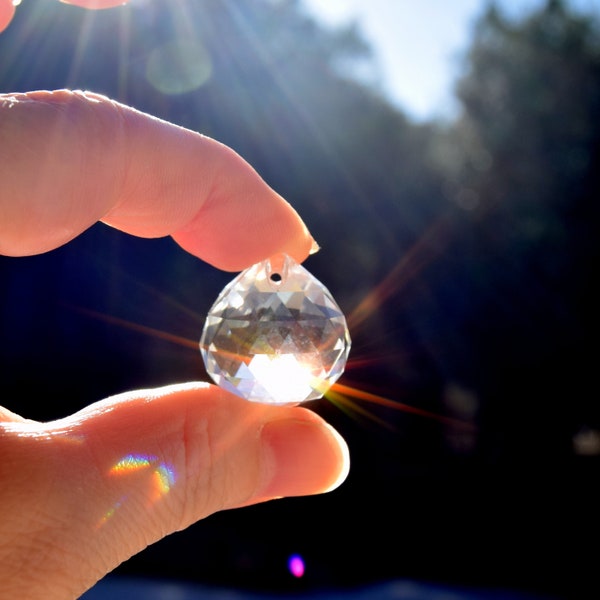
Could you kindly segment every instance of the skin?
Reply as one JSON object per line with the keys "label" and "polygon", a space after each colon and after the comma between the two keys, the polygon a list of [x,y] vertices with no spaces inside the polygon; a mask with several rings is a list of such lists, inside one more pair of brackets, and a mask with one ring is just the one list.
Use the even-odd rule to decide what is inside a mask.
{"label": "skin", "polygon": [[[115,7],[121,5],[127,4],[127,0],[60,0],[63,4],[68,4],[94,10],[99,9],[103,9]],[[13,4],[13,0],[0,0],[0,32],[7,28],[15,13],[15,7]]]}
{"label": "skin", "polygon": [[[67,418],[48,423],[33,422],[0,407],[0,599],[75,599],[112,569],[153,542],[215,512],[282,497],[316,494],[335,489],[346,477],[349,466],[348,448],[339,435],[315,413],[301,407],[276,407],[247,402],[206,383],[186,383],[159,389],[134,391],[98,402]],[[96,94],[64,91],[0,95],[0,255],[21,256],[45,252],[66,243],[98,221],[142,238],[171,235],[185,250],[221,269],[238,271],[281,251],[302,262],[315,244],[299,216],[240,156],[216,141],[146,115]]]}
{"label": "skin", "polygon": [[15,12],[15,8],[11,0],[0,0],[0,31],[3,31],[9,24],[13,17]]}

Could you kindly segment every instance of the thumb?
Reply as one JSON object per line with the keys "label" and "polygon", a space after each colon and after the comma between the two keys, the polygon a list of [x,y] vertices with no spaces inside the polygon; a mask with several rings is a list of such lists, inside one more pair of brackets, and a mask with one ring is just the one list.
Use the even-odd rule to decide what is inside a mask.
{"label": "thumb", "polygon": [[299,407],[279,407],[247,402],[208,384],[186,384],[130,393],[99,402],[68,418],[45,425],[16,418],[0,424],[0,478],[5,484],[0,499],[0,577],[5,591],[32,598],[77,597],[113,568],[151,543],[214,512],[284,496],[316,494],[336,488],[347,475],[349,463],[347,447],[338,434],[313,412]]}

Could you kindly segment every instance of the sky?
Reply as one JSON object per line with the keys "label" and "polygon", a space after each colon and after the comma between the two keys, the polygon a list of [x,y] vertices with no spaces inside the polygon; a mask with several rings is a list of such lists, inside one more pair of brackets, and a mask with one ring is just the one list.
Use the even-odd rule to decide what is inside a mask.
{"label": "sky", "polygon": [[[455,108],[453,100],[453,83],[459,70],[461,54],[467,48],[473,22],[487,4],[486,0],[302,0],[308,11],[328,25],[340,25],[356,20],[376,54],[378,82],[389,98],[415,120],[422,121],[439,117],[451,117]],[[544,4],[544,0],[500,0],[496,3],[510,15],[518,16]],[[600,15],[600,0],[570,0],[571,5],[586,12],[594,11]]]}

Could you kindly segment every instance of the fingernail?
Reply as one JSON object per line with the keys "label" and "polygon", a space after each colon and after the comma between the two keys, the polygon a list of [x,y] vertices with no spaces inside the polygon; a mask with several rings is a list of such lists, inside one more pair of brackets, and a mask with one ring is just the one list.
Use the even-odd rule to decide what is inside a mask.
{"label": "fingernail", "polygon": [[261,495],[268,497],[301,496],[328,492],[336,488],[346,479],[349,469],[349,454],[347,444],[333,428],[323,422],[283,419],[266,423],[261,432],[261,439],[263,446],[263,465],[264,487]]}
{"label": "fingernail", "polygon": [[319,245],[313,237],[311,247],[309,251],[309,255],[311,255],[315,254],[320,250],[320,246]]}

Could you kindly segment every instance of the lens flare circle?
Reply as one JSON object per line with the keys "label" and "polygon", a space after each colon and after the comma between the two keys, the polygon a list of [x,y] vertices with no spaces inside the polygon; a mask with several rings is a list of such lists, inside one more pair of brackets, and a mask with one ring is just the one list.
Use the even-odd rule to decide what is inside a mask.
{"label": "lens flare circle", "polygon": [[289,571],[294,577],[299,578],[303,577],[305,573],[305,565],[304,561],[301,556],[297,554],[294,554],[289,557],[288,562],[288,567]]}
{"label": "lens flare circle", "polygon": [[157,90],[166,95],[177,95],[187,93],[199,88],[208,81],[212,73],[212,61],[204,45],[197,40],[176,40],[155,48],[150,55],[146,64],[146,77],[149,83]]}

